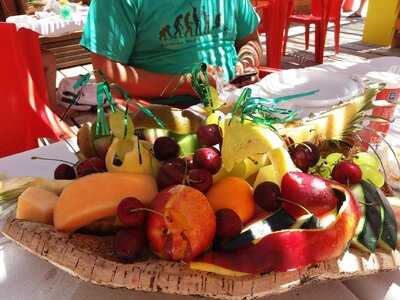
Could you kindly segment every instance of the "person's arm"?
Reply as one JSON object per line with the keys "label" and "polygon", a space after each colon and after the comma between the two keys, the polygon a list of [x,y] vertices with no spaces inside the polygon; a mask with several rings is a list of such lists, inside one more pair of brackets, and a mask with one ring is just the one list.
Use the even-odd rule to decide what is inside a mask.
{"label": "person's arm", "polygon": [[142,69],[126,65],[112,60],[103,56],[99,55],[93,53],[91,57],[94,69],[101,70],[107,80],[117,84],[127,91],[131,97],[142,98],[150,98],[169,97],[177,95],[196,95],[191,86],[190,80],[189,76],[173,75],[163,74],[150,72]]}
{"label": "person's arm", "polygon": [[262,48],[257,31],[254,31],[253,33],[241,39],[236,42],[236,47],[238,52],[238,56],[237,73],[240,74],[252,69],[257,69],[259,66],[263,58]]}

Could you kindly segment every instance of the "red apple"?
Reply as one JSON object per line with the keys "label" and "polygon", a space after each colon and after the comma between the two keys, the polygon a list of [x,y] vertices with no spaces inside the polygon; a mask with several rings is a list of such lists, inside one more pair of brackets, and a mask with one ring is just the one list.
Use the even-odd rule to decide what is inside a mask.
{"label": "red apple", "polygon": [[[317,216],[317,217],[322,216],[336,208],[339,201],[334,192],[329,186],[334,182],[310,174],[299,172],[290,172],[283,177],[281,185],[281,196],[285,199],[303,206]],[[282,205],[294,218],[308,213],[299,206],[283,201]]]}
{"label": "red apple", "polygon": [[343,195],[344,201],[339,211],[336,221],[327,227],[322,229],[305,230],[301,229],[293,230],[283,230],[274,232],[269,234],[263,238],[256,244],[252,244],[247,247],[238,249],[232,252],[210,252],[206,254],[197,261],[191,264],[191,268],[205,271],[216,272],[220,272],[222,268],[233,271],[256,274],[270,272],[282,272],[336,258],[343,254],[353,237],[360,218],[360,208],[358,203],[349,190],[339,184],[331,183],[328,188],[334,188]]}
{"label": "red apple", "polygon": [[179,261],[182,260],[189,261],[205,251],[211,246],[216,230],[216,221],[214,212],[209,203],[205,195],[193,188],[182,185],[177,185],[166,189],[159,193],[153,201],[150,208],[155,211],[148,216],[147,227],[147,236],[150,248],[156,255],[164,259]]}

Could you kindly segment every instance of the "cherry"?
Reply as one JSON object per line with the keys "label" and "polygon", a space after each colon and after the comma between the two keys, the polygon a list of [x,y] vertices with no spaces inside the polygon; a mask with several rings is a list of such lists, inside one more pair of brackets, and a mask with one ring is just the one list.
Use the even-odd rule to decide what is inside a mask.
{"label": "cherry", "polygon": [[97,157],[93,157],[88,159],[87,159],[79,163],[76,168],[77,175],[78,177],[82,177],[90,174],[97,173],[106,172],[107,170],[104,160]]}
{"label": "cherry", "polygon": [[209,124],[211,125],[204,125],[199,127],[197,131],[197,136],[199,141],[201,145],[210,146],[218,145],[222,143],[222,138],[221,129],[218,125],[214,124]]}
{"label": "cherry", "polygon": [[122,200],[119,204],[117,208],[117,215],[119,219],[123,225],[135,227],[139,227],[143,225],[145,221],[146,215],[145,211],[137,209],[144,209],[145,207],[142,202],[136,198],[130,197]]}
{"label": "cherry", "polygon": [[318,146],[310,142],[304,142],[303,145],[308,148],[308,152],[307,152],[310,159],[311,164],[310,167],[312,167],[316,165],[319,162],[320,158],[320,152]]}
{"label": "cherry", "polygon": [[231,209],[221,209],[216,212],[216,234],[221,237],[229,238],[230,237],[234,237],[240,234],[242,229],[242,223],[240,218],[236,213],[236,212]]}
{"label": "cherry", "polygon": [[281,193],[280,190],[279,186],[272,182],[263,182],[256,187],[253,197],[258,206],[259,206],[263,209],[268,212],[273,212],[280,208],[281,206],[281,202],[279,199]]}
{"label": "cherry", "polygon": [[61,180],[71,180],[76,178],[77,176],[75,169],[70,165],[64,163],[57,166],[57,167],[54,172],[54,179]]}
{"label": "cherry", "polygon": [[362,178],[362,172],[359,166],[354,163],[350,161],[340,161],[333,169],[331,175],[332,178],[338,182],[344,184],[356,184],[361,182]]}
{"label": "cherry", "polygon": [[290,154],[296,166],[304,172],[307,172],[309,168],[315,165],[319,161],[320,157],[320,153],[318,148],[316,145],[309,142],[304,142],[306,143],[296,145],[289,148]]}
{"label": "cherry", "polygon": [[176,141],[170,137],[159,137],[155,142],[153,147],[155,156],[158,160],[163,161],[170,159],[172,159],[178,157],[180,150],[180,148]]}
{"label": "cherry", "polygon": [[123,228],[118,231],[115,237],[114,242],[114,252],[116,256],[120,259],[124,261],[131,262],[137,260],[142,254],[145,247],[146,242],[145,235],[142,229],[134,228]]}
{"label": "cherry", "polygon": [[222,164],[222,159],[220,154],[219,151],[214,148],[198,148],[194,154],[193,158],[194,164],[197,168],[201,169],[205,169],[209,171],[212,175],[216,174],[220,169]]}
{"label": "cherry", "polygon": [[156,179],[158,186],[159,190],[162,190],[168,187],[175,185],[180,184],[184,181],[185,167],[185,163],[183,163],[183,168],[180,164],[176,164],[176,162],[167,162],[161,166],[157,176]]}
{"label": "cherry", "polygon": [[213,183],[213,178],[209,171],[201,169],[193,169],[189,171],[188,176],[188,185],[204,193],[208,191],[211,187]]}

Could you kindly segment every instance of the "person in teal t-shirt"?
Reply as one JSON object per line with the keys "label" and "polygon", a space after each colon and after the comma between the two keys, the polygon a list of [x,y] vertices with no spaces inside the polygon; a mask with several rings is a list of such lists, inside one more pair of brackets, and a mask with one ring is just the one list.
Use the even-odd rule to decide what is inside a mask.
{"label": "person in teal t-shirt", "polygon": [[191,87],[189,76],[182,76],[191,72],[194,65],[203,62],[209,64],[211,79],[215,73],[215,67],[222,67],[226,81],[235,77],[235,76],[259,65],[262,53],[257,33],[259,18],[249,0],[92,0],[88,17],[85,25],[81,45],[93,53],[92,60],[94,67],[103,71],[108,79],[118,84],[128,91],[131,96],[150,99],[185,95],[196,97]]}

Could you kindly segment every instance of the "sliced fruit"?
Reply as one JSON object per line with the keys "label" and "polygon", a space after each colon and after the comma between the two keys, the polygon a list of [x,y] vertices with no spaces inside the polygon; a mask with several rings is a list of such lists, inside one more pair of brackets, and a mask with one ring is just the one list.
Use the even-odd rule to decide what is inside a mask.
{"label": "sliced fruit", "polygon": [[[164,124],[167,129],[175,133],[180,134],[186,134],[195,133],[199,127],[203,124],[205,117],[189,110],[184,110],[164,105],[150,105],[148,108],[152,111],[155,116],[159,117]],[[131,114],[132,121],[136,128],[160,128],[159,124],[156,123],[153,119],[149,117],[141,111]]]}
{"label": "sliced fruit", "polygon": [[55,206],[58,199],[58,196],[54,193],[48,191],[37,187],[29,187],[19,196],[17,205],[16,218],[19,219],[35,222],[46,224],[53,224],[53,211]]}
{"label": "sliced fruit", "polygon": [[280,147],[268,152],[268,156],[271,162],[276,173],[277,178],[275,179],[278,181],[278,185],[281,185],[282,179],[287,173],[292,172],[299,171],[299,170],[295,165],[288,151],[284,148]]}
{"label": "sliced fruit", "polygon": [[377,198],[380,203],[381,207],[381,211],[382,225],[380,236],[378,243],[379,246],[386,250],[393,250],[396,248],[397,240],[397,223],[394,211],[389,202],[381,190],[376,188],[368,182],[364,181],[361,184],[363,188],[366,198]]}
{"label": "sliced fruit", "polygon": [[93,146],[92,142],[91,129],[91,125],[87,123],[86,123],[82,125],[77,134],[77,143],[81,154],[82,153],[85,157],[86,158],[88,158],[96,156],[96,153]]}
{"label": "sliced fruit", "polygon": [[250,156],[267,153],[273,150],[284,146],[284,142],[278,134],[267,128],[258,126],[255,124],[248,122],[241,123],[240,119],[235,118],[226,121],[228,123],[225,128],[224,138],[222,148],[222,157],[224,168],[229,172],[234,168],[235,164],[243,161]]}
{"label": "sliced fruit", "polygon": [[317,137],[317,135],[316,124],[310,123],[311,124],[306,123],[298,128],[298,124],[294,123],[292,124],[287,126],[283,128],[278,130],[281,135],[289,136],[296,144],[298,143],[302,143],[306,141],[314,141]]}
{"label": "sliced fruit", "polygon": [[123,172],[137,174],[147,174],[149,175],[156,174],[159,168],[159,162],[154,157],[151,151],[153,145],[148,142],[139,140],[135,136],[128,140],[124,140],[117,138],[115,138],[106,155],[106,164],[108,172]]}
{"label": "sliced fruit", "polygon": [[[339,257],[347,248],[353,236],[360,217],[359,205],[350,192],[342,186],[334,183],[330,183],[330,189],[336,189],[342,193],[345,200],[339,211],[336,221],[326,228],[322,229],[306,230],[293,229],[274,232],[269,234],[258,243],[237,250],[233,252],[210,252],[198,260],[201,263],[205,263],[237,272],[256,274],[270,272],[283,272]],[[218,268],[211,268],[207,271],[214,272],[218,272]],[[195,269],[200,265],[196,264],[191,264],[191,268]]]}
{"label": "sliced fruit", "polygon": [[274,213],[270,215],[264,219],[256,222],[248,226],[240,235],[229,240],[223,242],[216,245],[216,249],[220,251],[233,251],[242,247],[250,245],[251,243],[263,238],[272,232],[289,228],[296,223],[296,219],[295,219],[283,209],[279,209]]}
{"label": "sliced fruit", "polygon": [[166,189],[159,193],[156,198],[152,201],[151,208],[159,213],[152,213],[148,216],[147,227],[147,236],[151,250],[158,256],[165,259],[180,261],[182,260],[189,261],[209,248],[212,243],[215,234],[216,226],[215,215],[206,197],[202,193],[195,189],[184,185],[177,185]]}
{"label": "sliced fruit", "polygon": [[211,206],[214,210],[216,212],[222,209],[228,208],[234,210],[239,216],[243,223],[248,222],[253,216],[255,212],[255,203],[253,199],[253,191],[251,186],[243,179],[236,177],[228,177],[214,184],[207,193],[207,197],[209,201]]}
{"label": "sliced fruit", "polygon": [[268,156],[265,154],[257,154],[259,155],[254,155],[250,158],[247,158],[243,161],[235,164],[234,168],[229,172],[222,166],[219,172],[214,175],[214,182],[217,182],[222,179],[229,177],[237,177],[241,178],[246,179],[255,174],[262,168],[266,165],[270,163]]}
{"label": "sliced fruit", "polygon": [[323,139],[340,139],[343,135],[344,131],[348,128],[352,121],[356,118],[358,113],[366,103],[371,100],[375,93],[374,91],[370,90],[362,96],[355,98],[352,100],[334,107],[330,110],[311,117],[302,122],[296,121],[287,124],[282,128],[278,128],[278,131],[282,134],[290,133],[298,143],[300,142],[309,141],[316,137]]}
{"label": "sliced fruit", "polygon": [[377,246],[382,226],[381,212],[379,200],[377,197],[365,197],[362,185],[359,184],[352,187],[352,191],[353,195],[359,203],[361,211],[361,217],[354,236],[352,241],[352,245],[365,252],[374,253]]}
{"label": "sliced fruit", "polygon": [[368,165],[372,167],[372,168],[379,169],[381,165],[379,160],[375,154],[367,152],[359,152],[354,156],[353,161],[355,163],[358,165]]}
{"label": "sliced fruit", "polygon": [[56,229],[62,231],[71,232],[91,223],[98,220],[116,215],[117,207],[121,200],[128,197],[134,197],[140,200],[144,205],[148,206],[157,193],[157,186],[153,177],[149,175],[139,174],[117,173],[97,173],[99,174],[88,175],[77,180],[64,189],[54,209],[54,224]]}
{"label": "sliced fruit", "polygon": [[270,182],[272,182],[278,185],[280,184],[279,180],[278,179],[278,174],[276,170],[274,168],[272,164],[270,165],[268,165],[261,168],[258,173],[255,181],[253,187],[254,189],[260,184],[267,181]]}
{"label": "sliced fruit", "polygon": [[112,112],[109,115],[109,122],[111,131],[114,136],[120,139],[126,139],[124,138],[130,139],[132,136],[134,132],[134,126],[132,120],[128,114],[127,116],[124,112],[120,110],[116,110],[118,111]]}
{"label": "sliced fruit", "polygon": [[199,149],[199,142],[196,134],[188,134],[190,135],[180,136],[180,137],[176,139],[180,149],[179,157],[190,155],[194,155],[193,154],[198,147]]}
{"label": "sliced fruit", "polygon": [[371,183],[376,187],[379,188],[383,187],[385,183],[385,178],[381,171],[378,169],[374,168],[369,165],[359,165],[360,168],[362,173],[362,179]]}

